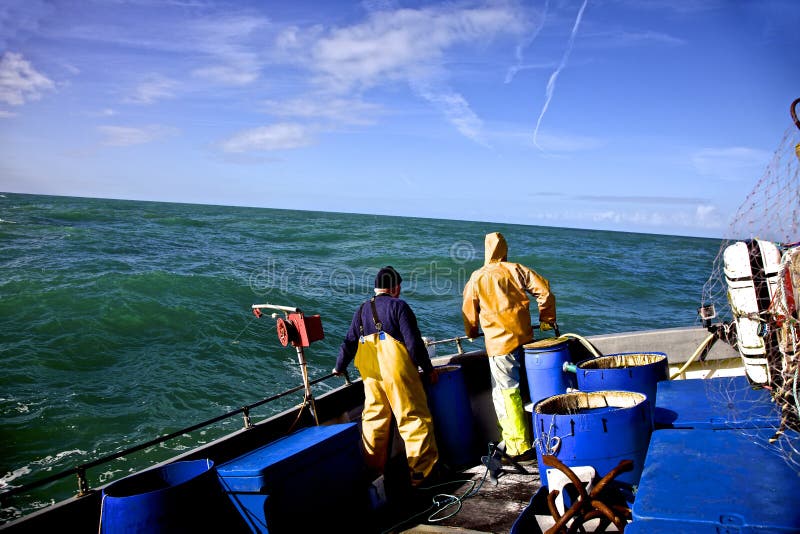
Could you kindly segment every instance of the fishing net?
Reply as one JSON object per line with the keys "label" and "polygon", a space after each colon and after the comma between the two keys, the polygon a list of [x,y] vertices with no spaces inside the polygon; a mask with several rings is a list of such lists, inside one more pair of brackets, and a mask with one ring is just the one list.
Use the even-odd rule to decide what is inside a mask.
{"label": "fishing net", "polygon": [[[800,176],[800,122],[788,128],[763,175],[737,211],[726,233],[714,262],[712,272],[703,289],[702,300],[704,307],[713,305],[721,335],[735,347],[742,357],[750,388],[766,389],[780,413],[772,428],[741,428],[752,436],[754,442],[777,450],[800,473],[800,394],[800,359],[798,315],[800,304]],[[709,381],[709,390],[714,383],[719,390],[707,392],[710,401],[730,404],[736,396],[736,391],[724,390],[717,381]],[[794,111],[800,99],[792,104],[792,115],[797,123]],[[744,413],[740,415],[746,422],[748,414]]]}

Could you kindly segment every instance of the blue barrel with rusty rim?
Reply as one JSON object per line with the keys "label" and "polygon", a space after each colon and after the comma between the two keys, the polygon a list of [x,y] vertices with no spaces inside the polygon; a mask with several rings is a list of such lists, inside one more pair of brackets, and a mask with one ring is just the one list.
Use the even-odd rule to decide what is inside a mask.
{"label": "blue barrel with rusty rim", "polygon": [[646,397],[641,392],[621,391],[607,391],[589,392],[578,391],[550,397],[541,401],[534,406],[534,435],[538,463],[544,484],[546,468],[542,458],[546,454],[553,455],[568,467],[589,466],[594,467],[598,479],[606,475],[622,461],[627,459],[633,461],[633,470],[619,475],[610,485],[623,501],[632,502],[635,489],[640,480],[652,431],[652,417]]}
{"label": "blue barrel with rusty rim", "polygon": [[650,406],[651,416],[654,420],[657,387],[657,382],[669,379],[669,371],[667,355],[662,352],[628,352],[612,354],[580,361],[577,365],[576,376],[578,389],[582,391],[624,390],[644,393]]}

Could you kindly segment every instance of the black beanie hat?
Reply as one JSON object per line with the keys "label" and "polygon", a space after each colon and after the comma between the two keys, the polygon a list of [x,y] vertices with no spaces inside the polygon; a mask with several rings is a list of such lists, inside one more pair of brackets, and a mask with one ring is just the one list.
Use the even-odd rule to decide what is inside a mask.
{"label": "black beanie hat", "polygon": [[382,289],[390,289],[399,285],[402,281],[400,274],[391,266],[387,266],[379,270],[375,279],[375,288]]}

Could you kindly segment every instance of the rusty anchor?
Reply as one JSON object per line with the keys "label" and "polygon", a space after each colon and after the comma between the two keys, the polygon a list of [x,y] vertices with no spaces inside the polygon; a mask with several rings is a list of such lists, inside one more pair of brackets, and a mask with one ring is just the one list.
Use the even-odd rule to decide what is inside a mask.
{"label": "rusty anchor", "polygon": [[[604,489],[617,475],[633,470],[633,460],[623,460],[614,468],[601,478],[597,484],[588,492],[579,478],[572,470],[553,455],[545,455],[541,458],[546,466],[556,468],[566,475],[578,492],[578,497],[566,511],[561,515],[556,506],[556,498],[559,494],[559,490],[554,490],[549,493],[547,499],[549,510],[556,522],[545,534],[572,534],[578,532],[585,532],[583,525],[588,521],[599,518],[600,522],[595,532],[603,532],[613,523],[619,532],[623,532],[628,520],[632,518],[630,507],[614,504],[608,504],[602,501]],[[568,528],[566,525],[574,519]]]}

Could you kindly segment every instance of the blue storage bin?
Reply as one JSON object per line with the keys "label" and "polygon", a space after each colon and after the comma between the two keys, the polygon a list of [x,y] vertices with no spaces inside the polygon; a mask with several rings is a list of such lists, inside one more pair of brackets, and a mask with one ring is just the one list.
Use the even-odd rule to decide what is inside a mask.
{"label": "blue storage bin", "polygon": [[480,451],[476,445],[473,416],[469,396],[460,365],[436,366],[439,373],[437,384],[426,384],[425,388],[429,407],[433,420],[440,461],[455,470],[473,466],[480,461]]}
{"label": "blue storage bin", "polygon": [[641,475],[652,429],[652,420],[649,402],[644,393],[625,391],[611,391],[583,392],[579,391],[550,397],[540,401],[534,407],[534,431],[537,460],[543,479],[546,468],[542,458],[546,454],[552,454],[568,467],[589,466],[594,468],[599,479],[605,476],[623,460],[633,460],[633,469],[617,476],[607,487],[616,489],[627,502],[633,499],[633,493]]}
{"label": "blue storage bin", "polygon": [[654,420],[657,385],[662,381],[668,380],[669,376],[668,359],[666,354],[662,352],[627,352],[607,355],[583,360],[577,364],[576,377],[578,389],[582,391],[594,391],[617,390],[640,392],[646,396],[650,404],[651,420]]}
{"label": "blue storage bin", "polygon": [[800,508],[797,497],[800,493],[800,479],[797,468],[786,455],[800,448],[800,436],[791,430],[774,443],[768,443],[774,431],[766,429],[741,430],[678,429],[674,430],[659,430],[653,433],[637,495],[632,507],[633,521],[626,528],[626,532],[657,534],[675,533],[768,532],[773,533],[800,532]]}
{"label": "blue storage bin", "polygon": [[223,496],[213,471],[214,461],[203,459],[176,462],[138,473],[114,482],[105,488],[102,493],[100,533],[105,534],[134,532],[171,533],[193,532],[215,520],[224,508]]}
{"label": "blue storage bin", "polygon": [[781,416],[779,408],[771,400],[768,391],[763,389],[753,389],[745,376],[736,376],[707,379],[690,379],[658,382],[654,423],[656,429],[673,428],[723,429],[771,427],[778,428]]}
{"label": "blue storage bin", "polygon": [[228,495],[254,532],[304,532],[331,524],[331,519],[344,513],[357,515],[366,509],[368,501],[368,487],[360,447],[360,433],[356,422],[305,428],[219,466],[217,470],[220,480]]}
{"label": "blue storage bin", "polygon": [[551,517],[547,507],[547,501],[548,487],[542,484],[534,494],[528,504],[513,523],[509,534],[542,534],[543,530],[536,515],[542,516],[545,515]]}
{"label": "blue storage bin", "polygon": [[567,393],[568,389],[577,387],[575,375],[563,370],[564,363],[571,363],[571,355],[569,347],[569,340],[566,336],[556,338],[547,338],[524,345],[524,366],[531,402],[534,405],[539,401],[555,395]]}

